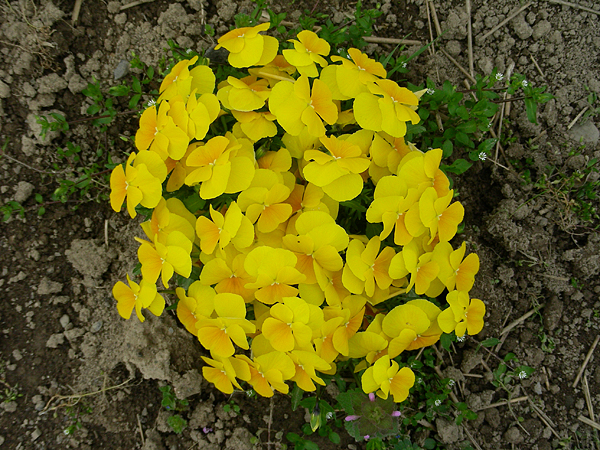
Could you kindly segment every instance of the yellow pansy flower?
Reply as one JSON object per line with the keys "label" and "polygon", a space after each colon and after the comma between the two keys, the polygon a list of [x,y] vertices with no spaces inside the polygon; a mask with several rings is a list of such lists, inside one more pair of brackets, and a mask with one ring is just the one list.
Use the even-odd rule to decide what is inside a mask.
{"label": "yellow pansy flower", "polygon": [[328,154],[317,150],[307,150],[304,154],[304,159],[310,162],[303,168],[303,174],[306,180],[322,188],[325,193],[338,202],[351,200],[360,194],[363,188],[363,179],[360,174],[369,168],[370,161],[363,154],[359,146],[349,141],[332,136],[320,138],[321,143],[327,148]]}
{"label": "yellow pansy flower", "polygon": [[194,56],[191,60],[183,60],[177,63],[165,77],[163,80],[159,89],[160,96],[158,102],[167,101],[178,95],[185,98],[190,95],[193,79],[191,75],[190,76],[189,66],[195,64],[198,59],[198,56]]}
{"label": "yellow pansy flower", "polygon": [[293,377],[295,373],[295,365],[291,358],[283,352],[274,351],[262,355],[256,356],[253,361],[244,355],[238,355],[237,358],[246,361],[249,365],[251,376],[248,382],[258,394],[264,397],[273,397],[274,389],[286,395],[289,391],[289,387],[285,382]]}
{"label": "yellow pansy flower", "polygon": [[294,83],[287,81],[281,81],[274,86],[269,97],[269,109],[277,118],[278,123],[291,135],[296,136],[300,135],[304,127],[308,127],[308,133],[313,136],[320,137],[325,135],[325,129],[323,121],[331,125],[336,123],[338,115],[337,106],[333,103],[330,90],[324,82],[318,79],[314,80],[311,93],[309,81],[306,76],[301,76]]}
{"label": "yellow pansy flower", "polygon": [[271,112],[257,112],[253,111],[249,112],[244,112],[232,110],[231,112],[238,122],[237,124],[234,124],[234,129],[239,126],[244,135],[255,142],[266,137],[274,137],[277,133],[277,127],[275,123],[276,118]]}
{"label": "yellow pansy flower", "polygon": [[279,181],[277,174],[271,170],[265,169],[257,169],[250,187],[241,192],[237,201],[241,209],[252,223],[256,223],[257,230],[263,233],[269,233],[275,230],[281,224],[288,220],[292,213],[292,209],[291,205],[285,202],[289,196],[291,191],[289,187]]}
{"label": "yellow pansy flower", "polygon": [[186,160],[186,165],[193,169],[186,177],[185,182],[188,186],[201,183],[200,192],[200,198],[209,199],[215,198],[224,193],[235,193],[246,189],[251,183],[254,173],[254,161],[244,155],[238,156],[237,151],[243,148],[241,144],[224,136],[216,136],[205,143],[192,144],[194,148]]}
{"label": "yellow pansy flower", "polygon": [[176,125],[172,117],[168,116],[170,108],[170,104],[166,101],[159,104],[158,112],[155,105],[146,109],[142,114],[140,118],[138,131],[136,132],[135,141],[136,148],[140,151],[149,149],[158,154],[164,161],[169,157],[175,160],[180,159],[185,153],[189,143],[187,132]]}
{"label": "yellow pansy flower", "polygon": [[382,64],[370,58],[366,54],[355,48],[349,48],[348,53],[350,59],[335,55],[331,57],[332,61],[343,63],[340,65],[332,66],[328,66],[327,69],[335,68],[335,82],[339,91],[343,97],[339,100],[344,100],[350,98],[354,98],[362,92],[369,92],[367,88],[367,84],[375,82],[380,78],[385,78],[387,73]]}
{"label": "yellow pansy flower", "polygon": [[408,396],[409,390],[414,384],[415,380],[415,376],[412,370],[408,367],[404,367],[400,369],[398,363],[386,355],[376,361],[374,365],[368,368],[363,374],[361,378],[362,389],[366,393],[371,393],[377,391],[376,394],[383,399],[387,399],[388,395],[392,394],[395,403],[399,403],[404,401]]}
{"label": "yellow pansy flower", "polygon": [[228,293],[221,293],[215,295],[213,299],[214,307],[214,311],[217,317],[215,319],[201,318],[196,322],[197,335],[200,342],[206,349],[210,350],[211,355],[224,358],[231,356],[235,353],[233,343],[243,349],[248,350],[249,348],[246,335],[256,331],[255,325],[246,319],[246,309],[244,299],[239,295]]}
{"label": "yellow pansy flower", "polygon": [[244,268],[244,262],[246,255],[238,252],[229,245],[224,251],[215,258],[205,263],[200,276],[200,282],[205,285],[214,285],[217,293],[233,293],[242,296],[247,303],[254,301],[254,293],[256,289],[251,289],[244,287],[248,284],[254,282],[255,278],[248,274]]}
{"label": "yellow pansy flower", "polygon": [[179,300],[177,304],[177,308],[176,312],[178,318],[190,333],[197,335],[196,323],[201,318],[209,318],[212,314],[214,310],[214,299],[216,292],[210,287],[204,285],[198,281],[191,284],[186,294],[184,289],[180,287],[176,287],[176,294]]}
{"label": "yellow pansy flower", "polygon": [[299,350],[295,350],[287,354],[295,364],[295,374],[290,380],[295,382],[304,392],[312,392],[316,390],[315,382],[325,387],[325,382],[317,375],[316,371],[324,372],[330,369],[331,365],[312,351]]}
{"label": "yellow pansy flower", "polygon": [[295,297],[283,298],[283,303],[276,303],[270,309],[270,317],[266,318],[262,326],[262,333],[269,341],[272,347],[276,350],[284,352],[291,352],[294,348],[299,349],[305,348],[310,345],[312,334],[312,330],[308,325],[310,317],[309,305],[303,299]]}
{"label": "yellow pansy flower", "polygon": [[217,93],[217,97],[221,102],[225,108],[238,111],[245,112],[254,111],[263,107],[270,94],[268,81],[263,79],[258,79],[254,76],[250,76],[239,79],[229,76],[227,80],[227,85],[222,86]]}
{"label": "yellow pansy flower", "polygon": [[483,319],[486,311],[485,305],[480,299],[470,299],[468,293],[464,291],[452,291],[447,294],[446,298],[450,307],[441,312],[438,317],[438,323],[441,329],[446,333],[450,333],[454,331],[458,337],[463,336],[466,332],[470,335],[477,335],[483,328],[484,323]]}
{"label": "yellow pansy flower", "polygon": [[304,30],[297,34],[298,40],[290,40],[294,45],[294,49],[287,49],[282,51],[284,58],[292,65],[297,68],[298,72],[302,75],[313,78],[319,76],[315,63],[323,67],[327,66],[327,62],[322,56],[329,56],[330,48],[329,42],[317,36],[314,32],[308,30]]}
{"label": "yellow pansy flower", "polygon": [[251,223],[248,218],[244,216],[236,202],[232,202],[224,215],[217,211],[216,212],[210,204],[210,214],[212,221],[204,216],[198,217],[196,224],[196,232],[200,240],[200,247],[203,252],[207,254],[212,254],[218,243],[221,250],[231,242],[239,249],[247,248],[251,245],[254,239],[254,230]]}
{"label": "yellow pansy flower", "polygon": [[375,189],[374,196],[374,200],[369,207],[366,213],[366,220],[372,223],[383,222],[383,229],[380,235],[380,239],[385,239],[394,229],[394,243],[397,245],[406,245],[414,238],[407,229],[406,222],[406,214],[413,205],[415,205],[419,197],[418,191],[414,188],[408,189],[405,182],[401,177],[393,176],[385,176],[380,180]]}
{"label": "yellow pansy flower", "polygon": [[164,286],[168,286],[169,281],[175,272],[185,277],[190,277],[192,265],[190,254],[192,249],[192,243],[186,238],[184,234],[178,231],[172,231],[167,237],[165,244],[158,242],[158,236],[155,236],[153,243],[137,238],[136,238],[141,244],[138,250],[138,259],[142,265],[141,270],[143,278],[154,283],[160,275]]}
{"label": "yellow pansy flower", "polygon": [[268,305],[281,301],[286,297],[295,297],[298,293],[298,289],[292,286],[305,281],[306,277],[298,271],[295,267],[297,260],[296,256],[289,250],[264,246],[260,246],[249,252],[244,261],[244,267],[247,273],[255,279],[255,282],[246,284],[245,288],[257,290],[255,294],[256,300]]}
{"label": "yellow pansy flower", "polygon": [[181,200],[175,198],[171,198],[167,200],[161,197],[161,199],[153,212],[150,220],[140,224],[149,240],[153,242],[156,235],[159,243],[166,244],[167,236],[173,231],[179,231],[183,233],[187,239],[192,243],[195,239],[195,232],[194,230],[195,216],[189,212]]}
{"label": "yellow pansy flower", "polygon": [[267,22],[253,27],[246,27],[235,29],[225,34],[218,40],[218,44],[215,48],[216,51],[222,47],[226,49],[230,52],[228,59],[229,63],[234,67],[240,68],[258,65],[266,65],[274,59],[278,51],[279,43],[277,39],[269,36],[265,36],[258,34],[269,29],[270,23]]}
{"label": "yellow pansy flower", "polygon": [[368,84],[369,92],[359,93],[354,102],[354,115],[358,124],[364,129],[376,131],[384,131],[394,137],[400,137],[406,135],[406,122],[419,123],[420,119],[415,110],[418,104],[418,97],[407,89],[399,87],[393,80],[382,79]]}
{"label": "yellow pansy flower", "polygon": [[453,195],[453,190],[449,191],[444,197],[439,198],[435,188],[431,187],[425,190],[419,200],[419,213],[422,224],[429,229],[430,237],[429,244],[433,241],[436,236],[439,236],[440,242],[447,242],[456,234],[458,227],[464,216],[464,208],[460,202],[456,202],[450,205]]}
{"label": "yellow pansy flower", "polygon": [[243,390],[236,378],[247,381],[251,379],[250,370],[247,362],[238,358],[226,357],[211,359],[203,356],[202,358],[209,366],[202,367],[202,374],[207,381],[214,384],[217,389],[226,394],[232,394],[234,386],[239,389]]}
{"label": "yellow pansy flower", "polygon": [[148,309],[152,313],[157,316],[161,315],[165,305],[165,301],[163,297],[157,293],[157,288],[155,284],[146,280],[142,280],[139,285],[131,280],[127,273],[127,279],[129,286],[120,281],[115,284],[112,291],[114,297],[117,301],[117,309],[122,318],[129,319],[135,307],[137,318],[143,323],[145,319],[141,312],[142,308]]}
{"label": "yellow pansy flower", "polygon": [[[129,156],[124,169],[122,165],[116,166],[111,173],[110,182],[111,191],[110,196],[111,207],[118,213],[121,209],[123,203],[127,198],[127,208],[129,215],[134,219],[137,214],[134,208],[140,204],[145,207],[150,208],[156,207],[162,197],[162,180],[155,175],[162,176],[161,170],[154,170],[156,166],[152,160],[157,157],[149,152],[142,152],[138,154],[133,153]],[[166,170],[163,163],[164,174],[166,177]],[[139,154],[143,155],[138,160]],[[149,170],[152,169],[154,174]]]}

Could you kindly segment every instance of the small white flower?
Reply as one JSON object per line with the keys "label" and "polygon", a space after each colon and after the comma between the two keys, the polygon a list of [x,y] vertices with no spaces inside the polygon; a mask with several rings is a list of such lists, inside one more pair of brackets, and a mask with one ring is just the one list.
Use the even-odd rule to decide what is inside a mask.
{"label": "small white flower", "polygon": [[402,63],[402,68],[407,68],[407,63],[405,62]]}
{"label": "small white flower", "polygon": [[501,73],[496,73],[495,77],[497,81],[502,81],[504,79],[504,75]]}
{"label": "small white flower", "polygon": [[188,54],[192,53],[192,50],[191,49],[187,49],[186,52]]}
{"label": "small white flower", "polygon": [[488,129],[492,127],[493,124],[492,121],[489,121],[489,122],[487,126]]}
{"label": "small white flower", "polygon": [[439,407],[442,403],[443,402],[439,399],[436,399],[434,403],[436,407]]}
{"label": "small white flower", "polygon": [[451,388],[455,385],[455,381],[452,379],[451,378],[448,382],[448,387]]}
{"label": "small white flower", "polygon": [[484,152],[480,152],[478,156],[481,161],[485,161],[487,159],[488,155]]}
{"label": "small white flower", "polygon": [[330,420],[331,419],[334,417],[334,413],[332,412],[327,412],[326,415],[326,419]]}
{"label": "small white flower", "polygon": [[526,80],[523,80],[521,84],[522,84],[523,87],[527,87],[529,84],[530,83]]}
{"label": "small white flower", "polygon": [[424,383],[423,382],[422,378],[417,378],[417,380],[416,380],[418,384]]}
{"label": "small white flower", "polygon": [[457,341],[460,342],[464,342],[466,338],[464,335],[462,336],[457,337]]}
{"label": "small white flower", "polygon": [[436,92],[433,89],[429,88],[427,89],[427,93],[428,95],[432,95]]}
{"label": "small white flower", "polygon": [[254,391],[251,389],[246,391],[246,395],[249,397],[252,397],[254,395]]}
{"label": "small white flower", "polygon": [[157,102],[153,99],[150,99],[147,104],[148,107],[151,107],[155,105],[156,103]]}
{"label": "small white flower", "polygon": [[527,373],[524,371],[520,371],[518,374],[519,379],[523,379],[527,378]]}

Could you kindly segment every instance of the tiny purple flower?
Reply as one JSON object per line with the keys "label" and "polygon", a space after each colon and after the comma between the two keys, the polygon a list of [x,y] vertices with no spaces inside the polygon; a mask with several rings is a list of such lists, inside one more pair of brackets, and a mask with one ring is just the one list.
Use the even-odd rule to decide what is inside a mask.
{"label": "tiny purple flower", "polygon": [[369,435],[365,435],[364,438],[365,441],[367,441],[371,438],[370,437]]}
{"label": "tiny purple flower", "polygon": [[393,413],[392,411],[392,416],[395,417],[399,417],[401,416],[401,412],[399,411],[394,411]]}
{"label": "tiny purple flower", "polygon": [[375,400],[375,395],[373,393],[369,393],[368,396],[369,396],[369,400],[372,402],[376,401]]}
{"label": "tiny purple flower", "polygon": [[202,431],[206,434],[207,434],[213,431],[213,429],[212,428],[204,427],[203,427]]}
{"label": "tiny purple flower", "polygon": [[347,417],[346,415],[345,421],[352,421],[357,420],[362,416],[356,415],[348,415]]}

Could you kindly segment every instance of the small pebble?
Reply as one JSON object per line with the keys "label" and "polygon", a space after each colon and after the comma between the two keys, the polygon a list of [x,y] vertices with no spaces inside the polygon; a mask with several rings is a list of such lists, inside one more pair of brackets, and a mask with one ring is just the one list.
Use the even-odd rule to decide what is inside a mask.
{"label": "small pebble", "polygon": [[103,324],[102,320],[97,320],[99,321],[94,322],[91,327],[90,330],[92,333],[96,333],[101,329]]}

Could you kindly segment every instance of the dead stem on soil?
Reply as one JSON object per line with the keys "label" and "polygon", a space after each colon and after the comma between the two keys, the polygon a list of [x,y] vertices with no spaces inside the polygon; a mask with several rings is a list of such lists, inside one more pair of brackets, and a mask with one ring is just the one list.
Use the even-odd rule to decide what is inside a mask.
{"label": "dead stem on soil", "polygon": [[[589,388],[588,379],[587,381],[587,377],[584,373],[582,385],[584,394],[589,415],[591,420],[594,421],[596,420]],[[598,434],[597,430],[594,430],[594,434],[596,438],[597,440],[598,438]]]}
{"label": "dead stem on soil", "polygon": [[585,358],[580,369],[572,386],[574,388],[576,388],[590,359],[591,359],[592,354],[598,344],[600,340],[600,335],[598,335],[594,341]]}
{"label": "dead stem on soil", "polygon": [[81,7],[83,2],[83,0],[76,0],[74,6],[72,14],[71,22],[71,26],[75,26],[75,23],[78,21]]}
{"label": "dead stem on soil", "polygon": [[578,9],[588,12],[593,14],[600,15],[600,11],[596,11],[590,8],[562,0],[545,0],[551,3],[558,4]]}
{"label": "dead stem on soil", "polygon": [[363,40],[370,43],[392,44],[397,45],[422,45],[421,41],[405,39],[389,38],[373,36],[363,37]]}
{"label": "dead stem on soil", "polygon": [[140,434],[142,443],[142,448],[145,444],[145,440],[141,423],[140,419],[139,414],[136,414],[137,422],[138,426],[138,430]]}
{"label": "dead stem on soil", "polygon": [[561,439],[561,436],[557,433],[555,429],[554,429],[556,426],[550,418],[528,397],[529,403],[531,407],[538,416],[551,431],[558,439]]}
{"label": "dead stem on soil", "polygon": [[522,323],[534,314],[536,313],[546,305],[545,303],[542,303],[526,313],[522,316],[512,322],[501,331],[500,335],[504,335],[510,331],[514,328]]}
{"label": "dead stem on soil", "polygon": [[570,130],[577,122],[589,108],[589,106],[586,106],[573,120],[567,127],[568,130]]}
{"label": "dead stem on soil", "polygon": [[[523,11],[528,8],[532,5],[532,2],[529,2],[524,5],[512,13],[504,20],[483,36],[482,35],[481,41],[483,41],[505,25],[518,15]],[[551,1],[553,0],[548,0]]]}
{"label": "dead stem on soil", "polygon": [[120,11],[123,11],[130,8],[141,5],[141,4],[153,2],[155,0],[139,0],[127,4],[120,7]]}
{"label": "dead stem on soil", "polygon": [[502,406],[506,406],[509,403],[519,403],[528,400],[528,396],[521,396],[523,397],[514,398],[509,400],[505,400],[490,404],[482,407],[476,410],[475,412],[494,408]]}
{"label": "dead stem on soil", "polygon": [[588,418],[584,416],[580,415],[579,417],[578,415],[578,420],[592,427],[597,430],[600,430],[600,424],[596,423],[598,422],[593,421]]}
{"label": "dead stem on soil", "polygon": [[475,78],[471,76],[467,70],[460,65],[456,59],[455,59],[444,50],[440,49],[441,52],[459,69],[472,83],[476,83],[476,82]]}
{"label": "dead stem on soil", "polygon": [[468,51],[469,71],[472,78],[475,74],[474,71],[473,49],[472,28],[472,21],[471,4],[470,0],[466,0],[466,10],[468,18],[468,37],[467,35],[468,41]]}
{"label": "dead stem on soil", "polygon": [[[80,394],[76,394],[65,396],[57,394],[51,397],[44,408],[39,414],[44,414],[56,410],[62,407],[71,407],[76,405],[83,398],[100,394],[104,394],[108,391],[127,387],[134,378],[131,378],[118,385],[106,387],[96,391]],[[55,406],[49,406],[54,402],[61,402]],[[61,403],[65,401],[65,403]]]}
{"label": "dead stem on soil", "polygon": [[530,59],[531,59],[535,66],[538,71],[538,72],[545,81],[546,77],[544,73],[533,56],[534,55],[530,55]]}

